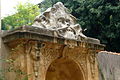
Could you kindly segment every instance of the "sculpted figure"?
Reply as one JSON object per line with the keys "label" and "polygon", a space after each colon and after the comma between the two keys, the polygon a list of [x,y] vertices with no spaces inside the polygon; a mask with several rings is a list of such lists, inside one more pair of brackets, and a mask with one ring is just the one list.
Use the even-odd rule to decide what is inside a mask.
{"label": "sculpted figure", "polygon": [[66,7],[64,7],[64,5],[60,2],[59,2],[54,5],[53,6],[53,7],[48,8],[44,13],[36,17],[35,21],[34,19],[34,24],[32,26],[38,27],[40,28],[44,28],[56,31],[56,32],[59,38],[60,37],[68,38],[72,39],[76,39],[80,40],[82,38],[86,39],[87,37],[84,35],[83,35],[81,27],[79,24],[76,24],[76,18],[69,13]]}

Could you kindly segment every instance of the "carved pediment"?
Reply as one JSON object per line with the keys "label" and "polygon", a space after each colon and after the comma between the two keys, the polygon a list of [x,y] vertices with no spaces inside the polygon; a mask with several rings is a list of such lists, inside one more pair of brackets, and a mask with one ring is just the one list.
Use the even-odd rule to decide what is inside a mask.
{"label": "carved pediment", "polygon": [[82,30],[80,25],[76,23],[76,18],[70,14],[65,6],[60,2],[59,2],[55,4],[54,3],[53,7],[48,8],[45,12],[35,18],[37,19],[34,20],[34,24],[32,26],[38,27],[40,28],[44,28],[52,30],[55,30],[56,31],[58,36],[66,38],[76,39],[80,40],[82,38],[86,39],[87,38],[86,36],[82,34]]}

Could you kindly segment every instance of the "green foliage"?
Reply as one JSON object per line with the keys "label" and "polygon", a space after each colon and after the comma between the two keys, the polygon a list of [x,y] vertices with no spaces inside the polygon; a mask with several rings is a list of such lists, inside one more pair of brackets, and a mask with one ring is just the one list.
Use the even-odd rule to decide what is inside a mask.
{"label": "green foliage", "polygon": [[8,16],[4,18],[3,18],[1,22],[2,22],[2,30],[6,30],[13,29],[17,27],[19,27],[25,25],[31,25],[32,24],[35,17],[39,14],[39,10],[38,6],[30,3],[26,3],[24,4],[18,3],[20,4],[15,7],[15,8],[17,12],[16,13],[16,14],[9,16]]}
{"label": "green foliage", "polygon": [[[120,52],[120,1],[118,0],[46,0],[44,1],[40,4],[41,9],[42,8],[44,8],[43,12],[46,8],[47,8],[53,5],[54,4],[59,1],[63,3],[70,11],[72,15],[73,15],[78,19],[78,23],[82,26],[83,30],[83,33],[87,36],[100,39],[101,42],[106,45],[106,50],[111,51]],[[87,29],[85,32],[84,29]]]}

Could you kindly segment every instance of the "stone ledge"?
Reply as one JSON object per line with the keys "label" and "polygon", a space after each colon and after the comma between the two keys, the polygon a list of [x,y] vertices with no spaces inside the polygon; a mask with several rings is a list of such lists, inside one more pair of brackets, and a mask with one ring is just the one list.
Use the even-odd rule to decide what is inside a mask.
{"label": "stone ledge", "polygon": [[105,46],[101,44],[100,44],[99,40],[93,38],[89,38],[86,40],[80,40],[82,41],[78,40],[65,38],[56,36],[55,34],[55,30],[51,30],[39,28],[38,27],[26,26],[22,26],[24,27],[20,27],[16,29],[7,31],[4,32],[2,37],[5,44],[6,43],[16,40],[21,39],[22,39],[38,40],[39,41],[46,41],[54,43],[58,43],[67,45],[80,46],[78,45],[82,43],[86,43],[86,45],[92,45],[96,46],[101,47],[102,51]]}

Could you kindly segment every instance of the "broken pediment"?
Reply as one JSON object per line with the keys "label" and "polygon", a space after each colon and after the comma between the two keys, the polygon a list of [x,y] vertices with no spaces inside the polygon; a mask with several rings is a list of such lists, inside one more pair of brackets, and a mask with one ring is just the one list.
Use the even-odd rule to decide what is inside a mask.
{"label": "broken pediment", "polygon": [[61,2],[57,2],[57,3],[53,5],[53,7],[48,8],[44,13],[36,17],[35,21],[34,19],[34,24],[31,26],[40,27],[38,28],[43,28],[51,30],[55,30],[58,37],[62,37],[67,38],[80,40],[83,39],[87,39],[87,37],[82,33],[82,29],[80,25],[76,23],[76,18],[68,12],[68,10]]}

